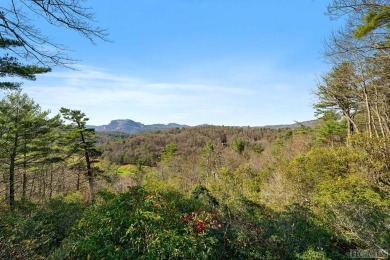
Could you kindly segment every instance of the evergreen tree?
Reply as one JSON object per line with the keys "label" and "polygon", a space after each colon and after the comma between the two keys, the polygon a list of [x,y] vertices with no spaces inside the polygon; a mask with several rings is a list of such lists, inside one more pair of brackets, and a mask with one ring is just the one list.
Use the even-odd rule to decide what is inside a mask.
{"label": "evergreen tree", "polygon": [[53,128],[59,124],[59,117],[48,119],[49,111],[42,111],[39,105],[19,90],[6,96],[0,103],[0,160],[2,161],[3,169],[7,174],[3,174],[8,177],[7,183],[8,187],[8,204],[12,207],[15,201],[17,179],[17,174],[19,169],[23,169],[23,175],[22,186],[24,197],[26,192],[27,167],[42,162],[49,153],[48,143],[55,141],[48,138]]}
{"label": "evergreen tree", "polygon": [[371,32],[380,28],[384,28],[389,31],[390,27],[390,4],[380,5],[382,4],[375,4],[377,5],[372,5],[372,6],[367,12],[364,18],[364,22],[356,29],[355,33],[355,37],[360,38],[364,37],[366,35]]}
{"label": "evergreen tree", "polygon": [[95,159],[101,154],[95,147],[95,133],[94,129],[90,129],[86,128],[86,123],[89,119],[86,115],[79,110],[72,110],[65,108],[61,108],[60,112],[62,113],[63,118],[71,122],[66,128],[65,138],[68,144],[68,150],[69,155],[82,154],[85,160],[85,166],[86,170],[85,175],[88,178],[90,198],[89,196],[90,203],[94,201],[96,176],[95,177],[95,173],[96,169],[93,168],[93,163],[97,161]]}
{"label": "evergreen tree", "polygon": [[[3,57],[0,57],[0,77],[18,77],[29,80],[36,80],[36,74],[40,74],[50,72],[51,70],[50,68],[33,65],[24,65],[20,63],[16,57],[13,57],[6,53]],[[0,48],[5,49],[12,47],[22,47],[23,45],[19,42],[14,40],[4,39],[0,39]],[[0,82],[0,89],[16,89],[21,87],[21,83],[11,82],[7,81],[5,82]]]}
{"label": "evergreen tree", "polygon": [[317,114],[324,114],[328,111],[340,111],[347,121],[348,127],[348,136],[351,136],[355,131],[359,131],[358,125],[355,121],[355,117],[360,108],[361,99],[359,97],[359,84],[356,79],[353,63],[344,62],[334,67],[330,73],[323,77],[322,83],[318,84],[318,89],[316,93],[320,101],[314,106],[317,110]]}

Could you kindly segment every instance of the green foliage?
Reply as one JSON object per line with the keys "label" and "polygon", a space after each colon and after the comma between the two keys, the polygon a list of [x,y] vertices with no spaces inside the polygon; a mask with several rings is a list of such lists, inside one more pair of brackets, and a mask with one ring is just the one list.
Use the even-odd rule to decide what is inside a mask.
{"label": "green foliage", "polygon": [[197,185],[192,192],[192,196],[195,200],[199,200],[203,202],[205,204],[210,206],[214,208],[215,207],[219,205],[218,201],[211,193],[207,188],[201,185]]}
{"label": "green foliage", "polygon": [[[47,112],[42,112],[39,106],[20,92],[11,93],[0,102],[0,168],[3,178],[0,183],[7,191],[1,198],[8,199],[13,208],[0,208],[0,259],[258,259],[344,259],[352,248],[387,248],[390,244],[390,162],[388,82],[389,61],[380,52],[386,53],[389,36],[385,34],[367,55],[376,54],[360,60],[359,66],[350,61],[340,61],[323,77],[316,93],[319,99],[315,107],[321,118],[313,130],[302,125],[297,129],[265,129],[209,126],[165,131],[126,138],[116,136],[116,141],[101,142],[100,147],[104,152],[103,174],[97,165],[102,153],[96,147],[95,131],[86,128],[88,118],[79,110],[61,109],[62,117],[70,123],[59,130],[59,116],[49,120]],[[378,29],[388,34],[389,26],[389,5],[362,6],[365,22],[354,31],[357,39]],[[48,72],[49,68],[21,64],[16,58],[6,55],[0,59],[0,77],[19,77],[34,81],[36,74]],[[86,187],[79,183],[82,173],[87,178],[92,198],[98,188],[98,199],[86,207],[82,204]],[[0,42],[0,48],[23,47],[20,41],[3,38]],[[30,183],[31,202],[35,199],[34,192],[40,193],[41,206],[27,201],[27,187]],[[0,82],[0,88],[19,88],[20,83]],[[72,175],[77,175],[77,188],[70,188],[75,180]],[[120,191],[127,188],[129,192],[116,194],[112,190]],[[65,197],[57,197],[60,192],[69,192]],[[95,180],[97,172],[102,178]],[[133,163],[132,168],[123,165]]]}
{"label": "green foliage", "polygon": [[326,256],[325,252],[324,252],[320,250],[316,250],[311,247],[309,247],[306,251],[300,254],[297,254],[297,259],[302,260],[326,260],[331,259]]}
{"label": "green foliage", "polygon": [[45,259],[59,246],[61,242],[66,236],[67,231],[81,215],[84,209],[83,205],[78,202],[67,202],[60,198],[50,201],[42,207],[30,203],[24,202],[16,204],[13,211],[7,210],[0,210],[0,259]]}
{"label": "green foliage", "polygon": [[23,83],[13,82],[0,82],[0,89],[15,90],[20,89],[20,88],[22,84]]}
{"label": "green foliage", "polygon": [[0,58],[0,77],[7,77],[5,76],[12,77],[17,76],[26,79],[30,80],[34,80],[36,79],[35,74],[40,74],[49,72],[52,70],[49,68],[40,67],[33,65],[22,65],[22,64],[18,62],[17,58],[8,56],[9,55],[6,55]]}
{"label": "green foliage", "polygon": [[271,153],[273,156],[277,156],[280,155],[281,152],[283,148],[284,142],[283,138],[279,137],[272,143],[271,149]]}
{"label": "green foliage", "polygon": [[358,132],[358,126],[355,118],[361,109],[361,103],[365,102],[361,98],[361,94],[358,85],[355,65],[354,63],[345,61],[340,64],[335,65],[329,73],[322,77],[322,82],[318,84],[316,94],[319,100],[314,106],[317,115],[323,115],[323,120],[329,124],[332,117],[334,122],[336,121],[337,113],[341,113],[348,124],[348,136],[352,135],[355,131]]}
{"label": "green foliage", "polygon": [[[20,63],[16,57],[12,57],[7,54],[0,58],[0,77],[18,77],[29,80],[36,80],[36,74],[40,74],[50,72],[51,70],[50,68],[35,66],[37,65],[24,65]],[[0,43],[0,48],[5,49],[11,47],[21,47],[24,45],[20,41],[8,39],[1,36]],[[12,82],[0,82],[0,89],[5,89],[12,90],[19,89],[22,83]]]}
{"label": "green foliage", "polygon": [[390,166],[389,162],[390,154],[390,140],[386,138],[370,138],[365,134],[359,134],[350,139],[351,146],[359,156],[360,160],[357,162],[361,172],[365,174],[368,178],[371,184],[377,188],[383,193],[385,197],[389,197],[390,193]]}
{"label": "green foliage", "polygon": [[[196,127],[186,128],[181,131],[162,131],[135,136],[120,140],[115,140],[100,144],[101,149],[104,150],[103,157],[115,164],[136,164],[141,161],[145,166],[155,167],[160,163],[167,148],[171,144],[175,144],[177,149],[174,155],[176,161],[183,159],[196,167],[200,156],[203,173],[209,174],[217,168],[221,166],[226,157],[230,156],[232,160],[242,160],[230,152],[234,149],[225,149],[232,141],[227,140],[242,140],[246,143],[246,147],[251,149],[260,145],[265,150],[260,154],[266,154],[270,143],[274,140],[277,134],[283,134],[287,129],[279,131],[272,129],[212,126],[203,127]],[[248,159],[252,156],[258,157],[257,154],[247,152],[244,159]]]}
{"label": "green foliage", "polygon": [[80,191],[75,191],[77,192],[73,192],[68,194],[64,196],[63,195],[63,200],[68,203],[79,203],[83,201],[83,196]]}
{"label": "green foliage", "polygon": [[[39,105],[37,104],[25,94],[24,95],[20,90],[10,93],[0,101],[0,158],[3,164],[0,169],[4,171],[4,176],[7,176],[8,182],[8,202],[11,207],[15,200],[16,189],[15,184],[19,181],[17,173],[23,169],[26,173],[27,167],[31,167],[51,161],[58,157],[54,155],[53,145],[56,141],[56,130],[60,124],[59,117],[48,118],[49,111],[42,111]],[[23,185],[22,197],[24,197],[26,190],[26,185],[25,181]]]}
{"label": "green foliage", "polygon": [[225,216],[229,227],[227,234],[230,250],[235,257],[239,259],[295,259],[300,255],[304,256],[308,254],[308,248],[315,248],[318,253],[333,259],[342,259],[339,249],[332,243],[331,234],[323,227],[314,221],[314,215],[310,214],[310,209],[296,205],[293,205],[285,210],[280,212],[272,211],[264,205],[251,202],[246,202],[242,207],[246,210],[241,213],[233,214],[228,211]]}
{"label": "green foliage", "polygon": [[281,156],[283,151],[283,149],[288,142],[291,141],[294,135],[294,131],[291,130],[291,129],[287,129],[284,134],[279,134],[272,144],[271,147],[271,154],[275,157]]}
{"label": "green foliage", "polygon": [[332,148],[314,148],[308,152],[296,157],[290,163],[287,170],[287,175],[288,177],[294,185],[296,190],[297,196],[302,196],[301,199],[309,199],[311,192],[318,192],[319,186],[323,181],[333,181],[339,178],[342,178],[351,172],[351,167],[353,166],[355,158],[348,148],[344,147],[334,147]]}
{"label": "green foliage", "polygon": [[254,152],[258,154],[259,154],[264,151],[264,149],[261,144],[258,143],[254,145],[252,149],[253,151]]}
{"label": "green foliage", "polygon": [[241,154],[244,150],[247,144],[245,141],[237,139],[234,139],[231,146],[233,150]]}
{"label": "green foliage", "polygon": [[[181,200],[177,196],[175,201],[168,202],[162,195],[148,193],[140,188],[135,188],[126,193],[117,195],[91,208],[70,232],[69,238],[64,242],[63,247],[52,256],[63,258],[86,258],[99,259],[103,258],[116,259],[136,259],[140,258],[153,259],[182,258],[198,258],[202,259],[219,257],[220,253],[215,249],[219,241],[214,234],[215,229],[211,225],[215,219],[206,212],[198,213],[196,217],[189,211],[186,216],[174,203]],[[197,227],[201,223],[194,219],[202,220],[205,226]]]}
{"label": "green foliage", "polygon": [[358,174],[352,174],[347,177],[321,183],[320,192],[315,196],[315,200],[318,206],[318,215],[327,226],[332,228],[337,236],[351,244],[361,248],[373,247],[378,247],[386,248],[390,242],[390,234],[387,226],[390,220],[390,215],[389,200],[384,198],[370,185],[366,176],[360,173]]}
{"label": "green foliage", "polygon": [[94,163],[98,162],[98,159],[101,153],[95,146],[96,138],[94,129],[86,128],[86,124],[89,119],[85,114],[79,110],[72,110],[65,108],[61,108],[60,112],[65,120],[71,121],[69,125],[65,125],[63,126],[65,134],[63,136],[65,148],[64,150],[67,150],[68,156],[73,156],[77,155],[84,158],[85,165],[78,163],[77,167],[81,170],[84,169],[85,173],[83,174],[87,177],[89,186],[89,201],[93,202],[95,198],[95,191],[96,173],[99,173],[99,168],[93,166]]}
{"label": "green foliage", "polygon": [[177,150],[177,148],[176,144],[172,143],[171,143],[167,145],[163,152],[161,158],[162,156],[162,161],[166,161],[170,159],[175,154]]}
{"label": "green foliage", "polygon": [[356,30],[354,36],[357,38],[361,38],[366,35],[370,32],[380,27],[384,27],[388,29],[388,25],[390,20],[390,7],[389,5],[385,5],[377,7],[379,6],[374,7],[368,11],[366,15],[364,20],[364,24],[360,25]]}
{"label": "green foliage", "polygon": [[245,164],[233,170],[226,168],[221,168],[216,174],[216,178],[211,178],[209,187],[211,192],[216,198],[221,205],[226,205],[233,210],[240,211],[243,203],[247,200],[255,200],[260,190],[261,176],[260,171],[256,170],[249,164]]}
{"label": "green foliage", "polygon": [[316,138],[316,142],[320,145],[326,145],[341,144],[345,143],[346,138],[347,134],[347,124],[345,120],[341,121],[339,115],[331,111],[326,111],[321,119],[320,124],[315,127],[314,130]]}

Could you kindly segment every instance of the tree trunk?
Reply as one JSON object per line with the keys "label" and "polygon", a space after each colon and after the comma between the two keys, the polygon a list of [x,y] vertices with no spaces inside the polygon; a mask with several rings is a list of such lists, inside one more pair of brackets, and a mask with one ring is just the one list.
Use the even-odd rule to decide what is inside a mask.
{"label": "tree trunk", "polygon": [[12,209],[13,208],[15,200],[15,157],[13,156],[11,156],[9,171],[9,205]]}
{"label": "tree trunk", "polygon": [[46,198],[46,194],[47,182],[46,183],[47,175],[47,169],[44,169],[42,181],[42,187],[41,200],[42,204],[44,202]]}
{"label": "tree trunk", "polygon": [[89,152],[87,147],[84,135],[82,131],[80,131],[80,135],[84,146],[84,152],[87,169],[87,175],[89,186],[89,191],[90,195],[89,200],[90,202],[94,202],[95,200],[95,178],[94,173],[92,169],[92,165]]}
{"label": "tree trunk", "polygon": [[36,173],[32,174],[31,188],[30,189],[29,196],[29,200],[33,199],[32,198],[33,193],[35,189],[35,185]]}
{"label": "tree trunk", "polygon": [[370,139],[371,137],[372,139],[372,118],[371,107],[370,105],[368,91],[366,86],[364,83],[364,89],[363,87],[364,92],[364,96],[365,102],[367,113],[367,127]]}
{"label": "tree trunk", "polygon": [[347,132],[348,137],[352,136],[355,132],[359,133],[359,130],[356,124],[353,119],[354,117],[355,116],[351,115],[351,112],[346,110],[343,110],[343,114],[347,121],[347,126],[348,134]]}
{"label": "tree trunk", "polygon": [[76,191],[79,191],[80,189],[80,170],[77,169],[77,174],[76,172],[77,177],[76,186]]}
{"label": "tree trunk", "polygon": [[[22,200],[25,200],[26,198],[27,181],[27,164],[26,153],[24,153],[23,169],[22,182]],[[25,148],[26,150],[26,144],[24,144]]]}
{"label": "tree trunk", "polygon": [[22,179],[22,200],[26,200],[27,199],[27,195],[25,194],[27,194],[26,189],[27,191],[27,176],[26,172],[23,172]]}
{"label": "tree trunk", "polygon": [[15,201],[15,164],[17,151],[18,141],[18,135],[16,134],[14,138],[14,141],[12,151],[10,158],[9,175],[9,205],[12,209],[13,208]]}
{"label": "tree trunk", "polygon": [[5,200],[8,204],[9,200],[9,174],[8,176],[9,172],[5,172],[3,176],[3,178],[5,186],[4,190],[5,192],[5,198],[4,202]]}
{"label": "tree trunk", "polygon": [[95,200],[95,182],[94,177],[92,171],[91,174],[88,174],[88,179],[89,187],[90,199],[89,197],[90,202],[94,202]]}
{"label": "tree trunk", "polygon": [[49,195],[49,199],[53,198],[52,197],[53,189],[54,184],[53,186],[53,168],[51,164],[50,167],[50,186],[49,184],[50,188]]}

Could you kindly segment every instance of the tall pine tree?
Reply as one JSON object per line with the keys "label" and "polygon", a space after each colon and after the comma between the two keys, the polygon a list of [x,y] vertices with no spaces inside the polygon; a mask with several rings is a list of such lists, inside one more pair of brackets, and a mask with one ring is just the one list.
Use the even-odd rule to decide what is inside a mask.
{"label": "tall pine tree", "polygon": [[85,168],[85,175],[87,178],[89,186],[89,199],[92,203],[94,200],[96,181],[96,169],[94,169],[93,164],[101,153],[95,148],[95,133],[94,129],[89,129],[86,127],[86,123],[89,119],[86,115],[79,110],[73,110],[65,108],[61,108],[60,112],[64,118],[71,122],[67,127],[67,132],[65,135],[68,145],[69,153],[74,155],[78,154],[84,156]]}
{"label": "tall pine tree", "polygon": [[15,204],[18,184],[22,183],[22,193],[21,197],[25,196],[27,179],[27,167],[42,162],[50,151],[48,148],[50,142],[55,142],[55,140],[48,138],[51,134],[52,130],[59,125],[60,121],[58,116],[51,119],[48,118],[49,111],[42,111],[39,105],[37,104],[25,94],[19,90],[7,95],[4,99],[0,101],[0,158],[4,174],[7,178],[7,193],[8,203],[11,207]]}

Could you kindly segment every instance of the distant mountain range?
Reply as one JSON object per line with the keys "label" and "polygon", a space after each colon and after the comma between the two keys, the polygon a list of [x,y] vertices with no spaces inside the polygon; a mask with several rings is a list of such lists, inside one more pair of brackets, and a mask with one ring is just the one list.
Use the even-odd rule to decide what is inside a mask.
{"label": "distant mountain range", "polygon": [[305,127],[313,127],[318,120],[307,120],[309,121],[297,122],[293,124],[289,124],[273,125],[269,125],[263,126],[260,128],[269,128],[273,129],[288,128],[294,129],[297,128],[304,126]]}
{"label": "distant mountain range", "polygon": [[98,132],[121,132],[131,134],[135,134],[147,132],[152,132],[154,131],[168,129],[177,128],[190,127],[187,125],[182,125],[174,123],[170,123],[166,125],[164,124],[159,124],[145,125],[139,122],[136,122],[132,120],[128,119],[120,119],[116,120],[112,120],[108,125],[95,126],[91,125],[86,126],[89,128],[93,128]]}
{"label": "distant mountain range", "polygon": [[[186,128],[191,126],[173,123],[165,124],[155,124],[147,125],[128,119],[119,119],[117,120],[113,120],[107,125],[96,126],[92,125],[89,125],[86,127],[95,129],[98,132],[118,132],[130,134],[136,134],[161,130],[176,128]],[[311,121],[298,122],[294,124],[272,125],[263,126],[260,128],[269,128],[273,129],[286,128],[296,128],[302,126],[312,127],[317,120],[309,120]],[[206,124],[201,126],[208,126]]]}

